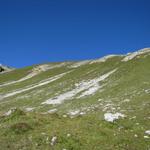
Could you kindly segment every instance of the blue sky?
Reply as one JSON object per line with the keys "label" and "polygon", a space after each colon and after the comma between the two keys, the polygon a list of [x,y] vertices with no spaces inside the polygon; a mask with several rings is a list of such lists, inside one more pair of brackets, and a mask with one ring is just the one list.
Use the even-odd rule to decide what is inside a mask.
{"label": "blue sky", "polygon": [[146,47],[150,47],[150,0],[0,0],[0,63],[15,67],[21,67],[47,62],[89,59],[98,58],[105,55],[114,53],[119,54],[125,53]]}

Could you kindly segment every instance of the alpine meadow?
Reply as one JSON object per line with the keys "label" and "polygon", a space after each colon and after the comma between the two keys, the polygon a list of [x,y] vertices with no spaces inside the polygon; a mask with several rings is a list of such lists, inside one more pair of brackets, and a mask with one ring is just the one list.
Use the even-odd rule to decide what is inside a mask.
{"label": "alpine meadow", "polygon": [[40,64],[18,69],[7,67],[1,64],[0,69],[0,149],[3,150],[85,150],[150,150],[150,48],[146,48],[124,55],[110,55],[94,60],[74,61]]}

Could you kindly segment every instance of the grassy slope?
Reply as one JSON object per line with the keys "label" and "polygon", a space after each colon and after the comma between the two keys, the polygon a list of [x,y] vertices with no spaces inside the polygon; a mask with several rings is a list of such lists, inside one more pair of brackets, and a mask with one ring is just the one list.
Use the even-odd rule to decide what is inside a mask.
{"label": "grassy slope", "polygon": [[[29,85],[52,76],[68,71],[72,70],[72,72],[57,80],[47,85],[17,95],[3,100],[2,99],[0,107],[1,115],[13,107],[18,107],[19,109],[11,115],[7,117],[1,116],[0,121],[0,145],[3,150],[8,149],[33,149],[62,150],[63,148],[69,150],[92,150],[90,149],[99,150],[146,150],[150,149],[150,139],[144,139],[144,132],[150,129],[150,118],[149,120],[150,112],[149,110],[150,106],[150,94],[145,92],[146,89],[150,89],[150,71],[149,67],[150,63],[150,56],[144,57],[146,55],[141,55],[141,57],[127,62],[120,62],[122,58],[118,57],[112,58],[103,63],[96,63],[89,65],[89,64],[76,68],[69,68],[66,66],[50,70],[42,73],[26,81],[0,88],[0,92],[3,94],[19,88],[23,88]],[[77,99],[75,97],[71,100],[64,102],[63,104],[54,106],[50,105],[41,105],[41,103],[51,97],[69,90],[74,89],[74,84],[85,80],[92,79],[110,71],[118,67],[118,70],[107,79],[100,83],[106,85],[101,90],[93,95]],[[7,74],[0,75],[0,80],[2,83],[13,80],[17,80],[27,75],[32,68],[32,67],[14,71]],[[63,117],[68,111],[80,109],[93,105],[100,105],[85,114],[87,115],[79,116],[73,118],[67,117]],[[104,121],[103,116],[105,112],[121,112],[126,115],[126,119],[121,119],[113,123],[111,123]],[[58,109],[57,113],[51,114],[40,114],[52,108],[56,108]],[[19,110],[24,110],[24,107],[36,107],[35,111],[25,113]],[[57,143],[53,146],[49,145],[53,136],[57,136]],[[104,111],[103,109],[108,104],[113,104],[114,110],[109,109]],[[129,98],[129,102],[123,101]],[[67,134],[71,134],[71,136],[67,138]],[[103,99],[99,102],[97,99]],[[136,134],[139,137],[135,137]]]}

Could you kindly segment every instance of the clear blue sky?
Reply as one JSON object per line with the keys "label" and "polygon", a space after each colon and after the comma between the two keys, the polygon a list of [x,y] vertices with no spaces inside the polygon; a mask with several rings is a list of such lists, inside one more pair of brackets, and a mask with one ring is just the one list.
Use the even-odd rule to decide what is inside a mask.
{"label": "clear blue sky", "polygon": [[146,47],[150,47],[150,0],[0,0],[0,63],[15,67],[22,67],[34,64],[37,64],[45,62],[49,62],[71,60],[77,60],[98,58],[105,55],[113,53],[119,54],[120,53],[125,53]]}

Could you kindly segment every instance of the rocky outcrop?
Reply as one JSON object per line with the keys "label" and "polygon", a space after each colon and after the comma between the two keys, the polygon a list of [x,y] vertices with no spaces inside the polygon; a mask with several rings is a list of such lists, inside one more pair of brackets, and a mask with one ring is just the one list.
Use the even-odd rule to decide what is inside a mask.
{"label": "rocky outcrop", "polygon": [[5,65],[0,64],[0,73],[7,72],[12,70],[14,69],[7,66],[3,66]]}
{"label": "rocky outcrop", "polygon": [[0,66],[0,72],[2,72],[6,70],[4,68]]}

